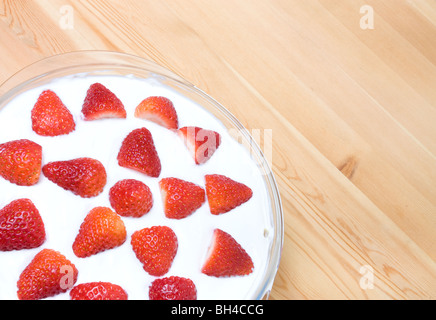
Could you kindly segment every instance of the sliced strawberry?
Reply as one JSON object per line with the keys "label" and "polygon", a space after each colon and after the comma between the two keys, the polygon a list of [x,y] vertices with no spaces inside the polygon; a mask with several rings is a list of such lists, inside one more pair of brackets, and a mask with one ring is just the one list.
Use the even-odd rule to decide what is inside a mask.
{"label": "sliced strawberry", "polygon": [[136,107],[135,112],[135,117],[145,119],[156,123],[168,129],[178,129],[178,117],[175,109],[173,104],[171,100],[165,97],[157,96],[152,96],[145,99]]}
{"label": "sliced strawberry", "polygon": [[137,258],[143,265],[144,270],[153,276],[161,276],[167,273],[171,266],[178,249],[178,241],[176,235],[171,228],[164,226],[154,226],[152,227],[142,229],[133,233],[131,240],[131,244]]}
{"label": "sliced strawberry", "polygon": [[199,208],[205,201],[205,193],[204,189],[194,183],[176,178],[164,178],[159,183],[164,208],[164,212],[167,218],[176,219],[181,219],[190,215]]}
{"label": "sliced strawberry", "polygon": [[27,199],[19,199],[12,202],[0,210],[0,251],[5,251],[27,249],[36,248],[43,244],[46,236],[44,224],[39,212],[31,200]]}
{"label": "sliced strawberry", "polygon": [[32,126],[33,131],[42,136],[56,136],[68,134],[75,130],[75,124],[73,116],[57,95],[52,90],[45,90],[40,95],[31,112]]}
{"label": "sliced strawberry", "polygon": [[17,283],[18,290],[17,295],[20,300],[36,300],[45,298],[59,294],[67,291],[76,283],[78,275],[78,271],[74,264],[69,261],[65,256],[58,252],[51,249],[44,249],[39,252],[21,274]]}
{"label": "sliced strawberry", "polygon": [[126,118],[126,112],[124,106],[117,96],[103,85],[99,83],[93,83],[89,88],[85,99],[82,107],[82,111],[85,120],[95,120],[107,118]]}
{"label": "sliced strawberry", "polygon": [[87,283],[83,283],[75,286],[70,292],[71,300],[127,300],[128,296],[124,289],[120,286],[109,282],[91,282]]}
{"label": "sliced strawberry", "polygon": [[109,208],[103,207],[96,207],[89,212],[81,225],[72,247],[74,252],[77,257],[84,258],[98,253],[107,250],[120,246],[126,241],[126,228],[120,216],[118,215]]}
{"label": "sliced strawberry", "polygon": [[107,181],[107,175],[104,166],[97,160],[90,158],[78,158],[72,160],[51,162],[43,166],[42,170],[44,174],[48,179],[66,190],[68,190],[81,197],[85,198],[94,197],[101,193]]}
{"label": "sliced strawberry", "polygon": [[114,208],[115,212],[122,216],[129,217],[141,217],[150,211],[153,205],[153,197],[150,188],[142,182],[134,179],[126,179],[117,182],[109,191],[109,197],[112,208]]}
{"label": "sliced strawberry", "polygon": [[16,140],[0,144],[0,176],[13,183],[22,186],[28,186],[35,185],[39,180],[41,171],[42,157],[42,147],[34,142],[26,139]]}
{"label": "sliced strawberry", "polygon": [[220,134],[216,132],[211,130],[207,130],[199,127],[194,127],[184,127],[179,129],[178,132],[179,135],[183,140],[186,146],[192,155],[197,165],[202,164],[208,161],[219,147],[221,143],[221,139]]}
{"label": "sliced strawberry", "polygon": [[205,175],[206,187],[206,192],[211,213],[217,215],[227,212],[248,201],[252,196],[252,189],[242,183],[237,182],[223,175],[212,174],[214,175]]}
{"label": "sliced strawberry", "polygon": [[213,238],[201,271],[205,274],[209,276],[222,277],[247,275],[253,272],[254,266],[251,258],[237,241],[229,234],[219,229],[214,229]]}
{"label": "sliced strawberry", "polygon": [[152,138],[151,132],[145,128],[139,128],[130,132],[124,140],[121,147],[117,158],[120,166],[135,170],[152,177],[159,177],[161,170],[161,163]]}
{"label": "sliced strawberry", "polygon": [[149,296],[150,300],[197,300],[197,291],[196,287],[194,283],[191,279],[180,277],[174,276],[169,277],[156,279],[152,282],[149,288]]}

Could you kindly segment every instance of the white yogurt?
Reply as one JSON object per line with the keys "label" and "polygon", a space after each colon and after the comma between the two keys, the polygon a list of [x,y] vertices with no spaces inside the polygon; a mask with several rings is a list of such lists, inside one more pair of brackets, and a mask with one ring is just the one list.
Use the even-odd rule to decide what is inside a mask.
{"label": "white yogurt", "polygon": [[[165,276],[178,276],[190,278],[196,284],[198,299],[249,299],[264,275],[273,234],[273,228],[270,216],[270,206],[265,186],[261,173],[248,152],[232,139],[227,130],[212,114],[174,90],[154,79],[141,79],[133,77],[75,75],[54,80],[48,84],[25,92],[16,97],[0,110],[0,143],[20,139],[29,139],[41,145],[43,150],[43,164],[53,161],[87,157],[95,158],[102,162],[108,174],[107,185],[99,196],[87,199],[81,198],[49,181],[42,173],[39,181],[36,185],[28,187],[17,186],[0,177],[0,208],[19,198],[30,198],[39,210],[45,225],[47,237],[43,245],[38,248],[18,251],[0,252],[0,299],[17,299],[17,281],[21,273],[37,253],[45,247],[59,251],[75,264],[79,272],[77,284],[96,281],[106,281],[123,286],[130,299],[148,299],[148,287],[155,278],[147,274],[133,252],[130,242],[132,233],[137,230],[155,225],[165,225],[171,227],[178,237],[178,251],[171,268]],[[72,251],[72,245],[83,219],[91,209],[97,206],[110,206],[108,192],[117,181],[128,178],[137,179],[149,186],[153,194],[154,204],[150,212],[140,218],[122,217],[127,229],[127,240],[122,246],[85,258],[77,258]],[[210,213],[207,202],[189,217],[181,220],[167,219],[163,212],[158,182],[163,177],[175,177],[196,183],[204,188],[204,175],[215,173],[225,175],[250,187],[253,191],[253,197],[246,203],[225,214],[215,216]],[[135,108],[145,98],[154,95],[162,95],[172,100],[179,116],[179,126],[197,126],[221,133],[222,143],[208,163],[197,166],[182,141],[175,133],[152,122],[133,117]],[[254,272],[247,276],[223,278],[210,277],[200,272],[215,227],[231,234],[251,256],[254,264]],[[31,130],[31,111],[40,93],[46,89],[51,89],[58,95],[73,115],[76,122],[76,130],[68,135],[53,137],[41,137]],[[118,165],[117,155],[123,140],[130,131],[146,126],[151,132],[163,167],[159,178],[153,178]],[[95,82],[100,82],[117,95],[127,110],[127,119],[111,119],[84,121],[81,114],[81,109],[88,87]],[[47,299],[69,299],[69,292]]]}

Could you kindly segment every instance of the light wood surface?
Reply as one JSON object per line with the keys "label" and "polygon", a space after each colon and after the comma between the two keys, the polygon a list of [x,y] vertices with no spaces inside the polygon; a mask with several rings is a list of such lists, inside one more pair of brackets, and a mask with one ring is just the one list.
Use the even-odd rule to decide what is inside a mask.
{"label": "light wood surface", "polygon": [[[21,68],[42,58],[69,51],[99,49],[126,52],[150,59],[173,71],[205,91],[229,109],[249,129],[272,129],[272,165],[282,197],[285,223],[285,236],[281,263],[270,298],[275,299],[436,299],[436,2],[432,0],[180,0],[163,1],[145,0],[90,1],[44,0],[0,0],[0,83]],[[364,28],[372,21],[368,7],[373,10],[373,28]]]}

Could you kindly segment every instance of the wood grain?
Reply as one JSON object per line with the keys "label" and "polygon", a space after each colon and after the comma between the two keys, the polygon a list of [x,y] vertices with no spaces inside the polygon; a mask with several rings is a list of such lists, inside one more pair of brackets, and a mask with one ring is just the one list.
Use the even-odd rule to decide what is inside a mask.
{"label": "wood grain", "polygon": [[[436,2],[432,0],[353,0],[250,0],[134,1],[0,0],[0,83],[21,68],[42,58],[69,51],[98,49],[125,52],[148,58],[175,72],[211,95],[224,105],[249,129],[272,129],[272,166],[278,182],[284,208],[285,236],[281,264],[271,295],[271,299],[436,299],[436,126]],[[370,5],[374,11],[374,29],[362,29],[360,7]],[[72,6],[74,17],[72,30],[60,27],[62,6]],[[374,288],[369,288],[361,284],[367,267],[374,272]]]}

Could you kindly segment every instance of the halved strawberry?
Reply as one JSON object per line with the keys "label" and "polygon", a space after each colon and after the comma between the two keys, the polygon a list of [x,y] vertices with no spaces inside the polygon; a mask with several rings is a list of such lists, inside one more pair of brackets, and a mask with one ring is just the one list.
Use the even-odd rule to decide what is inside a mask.
{"label": "halved strawberry", "polygon": [[159,183],[165,214],[167,218],[176,219],[181,219],[190,215],[199,208],[205,201],[205,192],[203,188],[191,182],[176,178],[164,178]]}
{"label": "halved strawberry", "polygon": [[135,117],[144,119],[149,120],[158,124],[168,129],[178,129],[178,117],[175,109],[173,104],[171,100],[165,97],[157,96],[152,96],[145,99],[136,107],[135,112]]}
{"label": "halved strawberry", "polygon": [[5,251],[27,249],[36,248],[43,244],[46,236],[44,224],[39,212],[31,200],[27,199],[16,199],[0,210],[0,251]]}
{"label": "halved strawberry", "polygon": [[41,171],[42,157],[42,147],[38,144],[32,141],[25,139],[16,140],[0,144],[0,176],[9,181],[20,186],[28,186],[35,185],[39,180]]}
{"label": "halved strawberry", "polygon": [[120,166],[135,170],[152,177],[159,177],[161,170],[161,163],[152,138],[151,132],[146,128],[140,128],[134,130],[128,134],[126,138],[124,139],[117,158]]}
{"label": "halved strawberry", "polygon": [[70,292],[71,300],[127,300],[128,296],[125,290],[121,286],[107,282],[90,282],[76,285]]}
{"label": "halved strawberry", "polygon": [[78,271],[74,264],[67,259],[63,254],[51,249],[44,249],[34,256],[34,258],[21,274],[17,283],[18,290],[17,295],[20,300],[36,300],[45,298],[59,294],[67,291],[76,283],[78,275]]}
{"label": "halved strawberry", "polygon": [[93,83],[89,88],[85,99],[82,107],[82,111],[85,120],[95,120],[107,118],[126,118],[127,116],[126,111],[123,104],[113,92],[108,89],[103,85],[99,83]]}
{"label": "halved strawberry", "polygon": [[133,233],[131,239],[131,244],[136,256],[143,265],[144,270],[153,276],[161,276],[167,273],[171,266],[178,249],[178,241],[176,235],[172,229],[166,226],[153,226],[153,227],[141,229]]}
{"label": "halved strawberry", "polygon": [[84,258],[98,253],[107,250],[120,246],[126,241],[126,229],[121,217],[107,207],[96,207],[89,212],[81,225],[72,247],[74,252],[77,257]]}
{"label": "halved strawberry", "polygon": [[183,140],[188,149],[192,155],[197,165],[202,164],[208,161],[219,147],[221,143],[221,138],[218,132],[197,127],[189,126],[191,127],[183,127],[178,130],[179,135]]}
{"label": "halved strawberry", "polygon": [[211,213],[217,215],[227,212],[248,201],[252,196],[252,190],[244,184],[233,180],[223,175],[214,174],[205,176],[206,186],[206,192]]}
{"label": "halved strawberry", "polygon": [[42,136],[56,136],[68,134],[75,130],[75,124],[73,116],[57,95],[56,93],[50,90],[45,90],[40,95],[31,112],[32,127],[33,131]]}
{"label": "halved strawberry", "polygon": [[194,283],[191,279],[180,277],[174,276],[169,277],[156,279],[152,282],[149,288],[149,296],[150,300],[197,300],[197,291],[196,287]]}
{"label": "halved strawberry", "polygon": [[106,184],[107,178],[106,170],[100,161],[90,158],[78,158],[73,160],[51,162],[43,166],[42,170],[44,174],[48,179],[66,190],[68,190],[81,197],[85,198],[94,197],[101,193]]}
{"label": "halved strawberry", "polygon": [[126,179],[117,182],[109,191],[109,197],[111,205],[114,208],[115,212],[122,216],[129,217],[141,217],[150,211],[153,205],[153,197],[150,188],[142,182],[134,179]]}
{"label": "halved strawberry", "polygon": [[213,237],[205,261],[202,267],[201,272],[209,276],[222,277],[247,275],[253,272],[254,266],[251,258],[238,242],[229,234],[219,229],[214,229]]}

